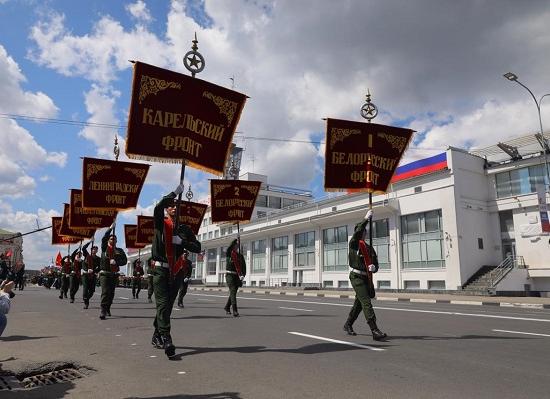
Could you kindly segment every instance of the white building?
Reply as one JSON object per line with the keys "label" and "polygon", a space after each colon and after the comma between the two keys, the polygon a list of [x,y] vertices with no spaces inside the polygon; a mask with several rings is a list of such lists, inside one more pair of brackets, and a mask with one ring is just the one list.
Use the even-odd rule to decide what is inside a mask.
{"label": "white building", "polygon": [[[544,154],[535,148],[537,143],[533,136],[526,136],[510,142],[471,152],[451,147],[444,153],[400,167],[388,194],[373,196],[374,212],[373,243],[379,257],[380,269],[375,275],[376,287],[386,289],[459,290],[485,266],[502,266],[492,272],[488,289],[499,292],[550,291],[550,236],[542,230],[536,184],[548,184]],[[246,286],[273,286],[294,285],[343,288],[349,288],[347,253],[348,243],[356,223],[362,220],[368,208],[368,194],[348,194],[320,201],[303,200],[286,209],[270,209],[271,195],[289,199],[299,201],[300,194],[271,190],[265,179],[261,199],[252,221],[241,226],[241,241],[247,264]],[[236,234],[236,226],[210,224],[210,211],[208,209],[199,234],[204,256],[194,256],[195,277],[208,284],[224,283],[225,250]],[[258,175],[245,177],[257,181]],[[548,202],[548,188],[545,197]]]}

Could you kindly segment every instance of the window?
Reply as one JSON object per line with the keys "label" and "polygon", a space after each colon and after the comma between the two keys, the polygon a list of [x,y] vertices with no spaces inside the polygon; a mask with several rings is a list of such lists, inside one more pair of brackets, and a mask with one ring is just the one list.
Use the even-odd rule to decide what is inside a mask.
{"label": "window", "polygon": [[420,289],[420,284],[419,280],[406,280],[405,279],[404,284],[405,289]]}
{"label": "window", "polygon": [[265,273],[266,255],[266,240],[258,240],[252,242],[252,262],[251,273]]}
{"label": "window", "polygon": [[213,248],[215,249],[208,249],[207,252],[207,275],[216,275],[217,254],[217,249]]}
{"label": "window", "polygon": [[267,213],[264,211],[257,211],[257,218],[262,218],[266,217]]}
{"label": "window", "polygon": [[269,196],[269,205],[268,203],[269,208],[280,209],[281,207],[281,198],[279,197]]}
{"label": "window", "polygon": [[294,253],[295,259],[294,268],[298,268],[315,267],[315,234],[314,230],[309,232],[301,233],[295,235],[295,240]]}
{"label": "window", "polygon": [[379,220],[373,221],[373,239],[372,241],[374,250],[375,250],[378,257],[379,268],[389,270],[391,266],[390,263],[390,250],[389,227],[389,219],[381,219]]}
{"label": "window", "polygon": [[204,265],[203,258],[200,254],[190,253],[190,259],[193,265],[191,278],[194,279],[202,279],[203,265]]}
{"label": "window", "polygon": [[331,228],[323,230],[323,244],[324,258],[323,271],[345,271],[348,267],[348,262],[347,255],[348,247],[347,226],[341,226],[339,227]]}
{"label": "window", "polygon": [[443,280],[435,280],[431,281],[428,281],[428,289],[433,290],[445,290],[446,288],[445,281]]}
{"label": "window", "polygon": [[478,238],[478,249],[484,249],[483,242],[483,238]]}
{"label": "window", "polygon": [[441,209],[432,211],[403,216],[401,218],[402,227],[401,231],[402,237],[403,268],[422,268],[445,267],[445,262],[443,244],[443,233]]}
{"label": "window", "polygon": [[505,239],[514,238],[514,231],[513,210],[508,210],[499,212],[500,230],[501,234],[501,238]]}
{"label": "window", "polygon": [[288,270],[288,236],[282,236],[284,237],[272,238],[272,256],[271,273],[286,273]]}
{"label": "window", "polygon": [[504,172],[498,173],[495,175],[497,198],[500,198],[531,193],[536,192],[536,184],[548,184],[547,177],[543,165],[535,165],[533,166],[525,167]]}
{"label": "window", "polygon": [[390,289],[391,285],[391,282],[388,280],[381,280],[377,281],[377,288],[380,289]]}
{"label": "window", "polygon": [[342,281],[338,281],[338,288],[348,288],[349,286],[349,280],[346,280]]}
{"label": "window", "polygon": [[221,236],[224,236],[226,233],[226,228],[221,228],[220,231]]}
{"label": "window", "polygon": [[265,195],[258,195],[255,205],[257,207],[267,207],[267,196]]}
{"label": "window", "polygon": [[227,248],[225,247],[220,247],[219,251],[220,257],[220,272],[225,272],[226,268],[226,252]]}
{"label": "window", "polygon": [[327,280],[323,281],[323,287],[326,288],[332,288],[333,286],[333,281],[331,280]]}
{"label": "window", "polygon": [[219,236],[219,232],[217,229],[214,233],[214,238],[218,238]]}
{"label": "window", "polygon": [[211,239],[213,238],[213,232],[211,231],[209,232],[208,233],[208,238]]}

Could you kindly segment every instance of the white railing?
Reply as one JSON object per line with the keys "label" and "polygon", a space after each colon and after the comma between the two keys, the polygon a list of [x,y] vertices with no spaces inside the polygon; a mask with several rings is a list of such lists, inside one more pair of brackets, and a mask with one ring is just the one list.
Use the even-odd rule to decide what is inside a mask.
{"label": "white railing", "polygon": [[514,268],[525,268],[525,264],[523,256],[517,256],[509,255],[493,270],[491,272],[491,276],[489,288],[494,289],[499,282]]}

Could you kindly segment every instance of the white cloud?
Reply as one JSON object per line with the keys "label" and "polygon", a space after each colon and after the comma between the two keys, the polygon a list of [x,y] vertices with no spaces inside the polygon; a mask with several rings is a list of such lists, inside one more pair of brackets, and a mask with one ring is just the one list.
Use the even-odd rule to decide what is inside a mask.
{"label": "white cloud", "polygon": [[41,182],[45,182],[52,181],[53,179],[52,177],[47,175],[44,175],[39,178],[40,183]]}
{"label": "white cloud", "polygon": [[135,18],[139,21],[144,23],[151,22],[152,18],[148,9],[144,1],[139,0],[135,3],[129,4],[125,7],[128,12]]}

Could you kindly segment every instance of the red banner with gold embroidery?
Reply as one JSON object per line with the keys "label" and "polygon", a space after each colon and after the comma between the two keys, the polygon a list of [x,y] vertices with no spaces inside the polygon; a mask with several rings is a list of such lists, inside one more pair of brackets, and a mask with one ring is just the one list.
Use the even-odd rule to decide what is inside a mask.
{"label": "red banner with gold embroidery", "polygon": [[82,208],[82,190],[74,189],[70,189],[70,204],[69,223],[69,227],[74,228],[96,228],[109,227],[114,221],[117,215],[117,211],[112,209],[98,209]]}
{"label": "red banner with gold embroidery", "polygon": [[324,186],[326,191],[332,191],[347,190],[385,193],[404,152],[408,145],[414,132],[414,130],[371,123],[366,123],[333,119],[327,119],[327,125],[325,151],[325,179]]}
{"label": "red banner with gold embroidery", "polygon": [[60,236],[59,232],[62,222],[62,217],[52,217],[52,245],[64,245],[77,243],[81,241],[81,238],[76,237],[64,236]]}
{"label": "red banner with gold embroidery", "polygon": [[199,230],[206,211],[208,205],[204,204],[187,201],[180,202],[179,224],[185,224],[189,226],[195,235],[197,235]]}
{"label": "red banner with gold embroidery", "polygon": [[154,234],[154,218],[151,216],[143,216],[139,215],[137,218],[137,232],[136,237],[135,244],[140,245],[147,245],[152,243]]}
{"label": "red banner with gold embroidery", "polygon": [[226,180],[211,180],[211,210],[213,222],[244,222],[250,220],[260,188],[262,182],[256,181]]}
{"label": "red banner with gold embroidery", "polygon": [[65,236],[78,237],[76,238],[84,239],[91,238],[95,234],[96,228],[73,228],[69,226],[69,222],[70,206],[69,204],[64,204],[64,209],[61,226],[59,232],[60,235]]}
{"label": "red banner with gold embroidery", "polygon": [[136,243],[137,235],[137,225],[131,224],[125,224],[124,227],[125,240],[126,248],[129,248],[140,249],[145,247],[145,245],[138,244]]}
{"label": "red banner with gold embroidery", "polygon": [[137,207],[138,198],[146,178],[150,165],[146,164],[90,158],[83,158],[82,208],[124,210]]}
{"label": "red banner with gold embroidery", "polygon": [[228,156],[234,133],[247,97],[243,94],[213,84],[203,80],[136,61],[134,65],[133,84],[126,143],[126,153],[129,158],[165,162],[181,162],[184,158],[190,166],[219,175],[223,174],[225,163]]}

